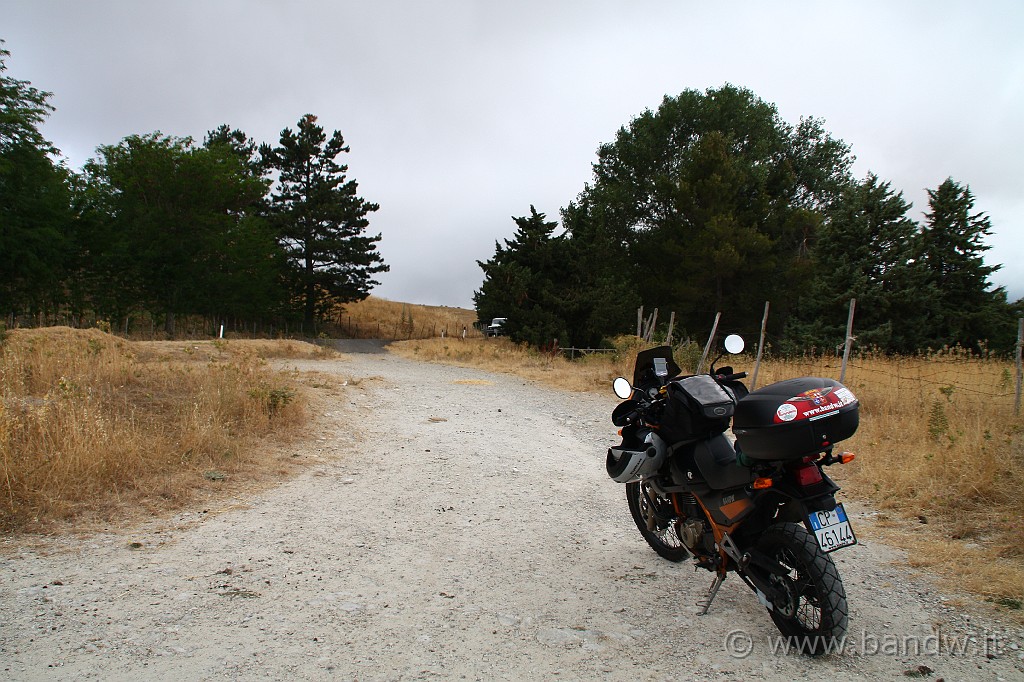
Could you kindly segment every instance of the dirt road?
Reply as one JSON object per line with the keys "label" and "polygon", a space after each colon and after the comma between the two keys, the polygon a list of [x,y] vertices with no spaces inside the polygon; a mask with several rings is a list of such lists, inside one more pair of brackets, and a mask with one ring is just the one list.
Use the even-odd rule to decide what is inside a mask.
{"label": "dirt road", "polygon": [[[815,660],[771,650],[776,633],[765,611],[738,579],[727,580],[709,614],[698,618],[695,605],[710,583],[710,574],[662,560],[648,549],[632,525],[621,486],[605,476],[602,458],[614,431],[607,416],[616,398],[555,392],[509,376],[417,363],[384,354],[290,363],[293,367],[337,374],[350,381],[322,411],[319,430],[295,455],[323,459],[295,480],[220,510],[196,510],[125,532],[34,542],[5,540],[0,547],[0,678],[17,680],[424,679],[795,680],[907,679],[908,674],[953,680],[1024,679],[1024,631],[965,611],[899,565],[900,553],[868,540],[835,556],[847,588],[851,612],[848,652]],[[854,522],[866,528],[868,512],[854,507]]]}

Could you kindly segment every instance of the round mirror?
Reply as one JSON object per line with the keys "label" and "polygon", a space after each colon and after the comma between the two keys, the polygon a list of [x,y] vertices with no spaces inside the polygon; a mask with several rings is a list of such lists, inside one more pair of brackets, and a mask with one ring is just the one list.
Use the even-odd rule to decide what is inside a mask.
{"label": "round mirror", "polygon": [[731,354],[737,354],[742,352],[745,347],[745,342],[741,336],[734,334],[729,334],[724,341],[724,345],[727,352]]}
{"label": "round mirror", "polygon": [[632,393],[632,386],[626,378],[622,377],[618,377],[613,382],[613,391],[620,399],[626,399],[630,397]]}

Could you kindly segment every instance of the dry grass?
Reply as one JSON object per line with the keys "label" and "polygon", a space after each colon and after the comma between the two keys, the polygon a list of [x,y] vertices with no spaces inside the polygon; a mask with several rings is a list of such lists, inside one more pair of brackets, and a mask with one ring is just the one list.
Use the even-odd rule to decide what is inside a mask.
{"label": "dry grass", "polygon": [[912,552],[912,565],[940,569],[958,583],[981,595],[1019,605],[1024,596],[1024,520],[1019,501],[1024,485],[1022,419],[1014,414],[1012,368],[1009,363],[947,354],[926,358],[864,359],[850,370],[848,383],[862,401],[862,424],[854,444],[863,455],[850,472],[850,488],[898,517],[902,527],[893,535]]}
{"label": "dry grass", "polygon": [[543,353],[524,345],[518,345],[503,337],[496,338],[454,339],[428,339],[394,342],[388,346],[389,350],[403,356],[418,360],[485,369],[489,371],[512,374],[569,391],[610,391],[611,380],[622,374],[632,375],[632,364],[641,345],[620,344],[621,350],[613,356],[596,354],[570,361],[559,353]]}
{"label": "dry grass", "polygon": [[[161,510],[238,482],[288,471],[281,458],[274,461],[267,439],[294,436],[308,419],[302,382],[270,372],[264,360],[271,357],[322,357],[333,352],[297,341],[228,341],[130,342],[93,330],[50,329],[9,331],[0,350],[0,529],[41,529],[56,521],[111,517],[128,509]],[[861,399],[861,430],[844,445],[860,454],[854,464],[832,470],[848,496],[863,498],[882,513],[878,531],[910,550],[912,564],[942,573],[959,586],[1009,606],[1024,602],[1024,524],[1018,499],[1024,484],[1022,421],[1013,411],[1013,369],[1008,363],[947,353],[923,358],[861,358],[849,368],[846,382]],[[502,340],[477,336],[417,339],[391,344],[392,351],[413,358],[510,373],[566,390],[610,392],[611,378],[630,375],[639,343],[621,338],[615,355],[596,355],[572,362]],[[410,306],[372,298],[357,305],[351,314],[374,328],[402,323],[460,330],[472,322],[472,310]],[[770,360],[760,368],[759,386],[796,375],[839,376],[839,364],[835,359]],[[732,362],[737,369],[751,368],[748,359]]]}
{"label": "dry grass", "polygon": [[288,347],[271,342],[129,342],[95,330],[49,329],[8,331],[0,353],[0,530],[40,530],[57,521],[107,519],[134,509],[165,509],[185,502],[196,493],[258,477],[267,466],[270,448],[256,446],[271,434],[280,439],[296,432],[307,419],[302,391],[268,369],[263,357],[281,354],[316,355],[324,352],[311,345],[285,341]]}
{"label": "dry grass", "polygon": [[[1019,500],[1024,486],[1024,420],[1014,414],[1013,368],[1009,362],[971,358],[954,352],[918,358],[862,358],[852,361],[845,381],[861,401],[861,425],[857,434],[842,446],[859,454],[853,465],[831,469],[847,496],[863,499],[882,512],[880,530],[888,539],[910,550],[912,565],[943,573],[957,586],[1012,607],[1024,601],[1024,521]],[[520,347],[504,339],[472,341],[406,341],[390,345],[395,352],[409,357],[511,373],[567,390],[609,392],[613,376],[631,376],[638,344],[620,338],[618,353],[573,362]],[[765,361],[759,371],[758,386],[797,376],[839,377],[841,368],[838,359],[807,358]],[[735,369],[752,371],[752,358],[733,359]]]}
{"label": "dry grass", "polygon": [[315,345],[307,342],[287,339],[278,340],[256,339],[208,340],[157,341],[135,342],[131,344],[132,351],[141,362],[220,362],[242,359],[266,360],[276,358],[290,358],[313,359],[334,357],[338,354],[329,347]]}
{"label": "dry grass", "polygon": [[347,304],[336,313],[335,321],[340,331],[352,338],[421,339],[440,337],[461,337],[465,328],[467,338],[480,338],[483,334],[472,326],[476,320],[476,311],[459,308],[440,306],[428,306],[395,302],[385,299],[371,296],[363,301]]}

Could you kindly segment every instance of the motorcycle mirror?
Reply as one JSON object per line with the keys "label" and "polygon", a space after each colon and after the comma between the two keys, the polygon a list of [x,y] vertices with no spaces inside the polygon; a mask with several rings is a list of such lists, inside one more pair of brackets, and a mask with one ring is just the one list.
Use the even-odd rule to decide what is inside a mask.
{"label": "motorcycle mirror", "polygon": [[630,397],[633,390],[631,385],[627,379],[623,377],[617,377],[613,382],[613,390],[617,397],[621,399],[626,399]]}
{"label": "motorcycle mirror", "polygon": [[741,336],[734,334],[729,334],[724,341],[724,345],[727,352],[731,354],[739,354],[745,349],[745,342]]}

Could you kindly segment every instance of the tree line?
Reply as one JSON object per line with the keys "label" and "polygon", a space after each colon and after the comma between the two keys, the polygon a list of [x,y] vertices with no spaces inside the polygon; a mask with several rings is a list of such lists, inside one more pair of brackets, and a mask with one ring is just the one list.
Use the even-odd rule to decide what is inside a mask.
{"label": "tree line", "polygon": [[380,207],[358,196],[358,186],[339,159],[350,150],[339,131],[328,136],[311,113],[300,118],[294,130],[285,127],[276,146],[258,144],[241,131],[224,124],[210,131],[202,142],[158,133],[128,136],[116,144],[102,145],[79,173],[70,170],[39,130],[52,110],[48,93],[7,75],[6,59],[11,54],[0,43],[0,312],[11,327],[23,320],[100,319],[124,327],[133,316],[159,320],[171,335],[180,316],[201,316],[211,322],[287,327],[312,333],[338,304],[363,299],[377,283],[372,277],[388,270],[376,248],[381,236],[367,235],[368,216]]}
{"label": "tree line", "polygon": [[971,188],[950,178],[927,192],[929,208],[920,224],[908,215],[912,205],[873,172],[863,179],[853,177],[851,147],[827,133],[821,120],[803,117],[795,126],[782,120],[775,107],[746,89],[727,85],[705,91],[687,90],[636,117],[598,150],[592,180],[560,213],[561,224],[530,207],[530,215],[516,218],[513,237],[497,244],[493,258],[479,263],[485,278],[473,297],[480,320],[507,316],[506,328],[513,339],[543,346],[556,338],[564,345],[591,347],[635,327],[638,306],[676,312],[677,327],[701,339],[720,310],[727,329],[756,334],[766,301],[772,302],[768,333],[774,348],[782,352],[829,351],[844,343],[849,300],[857,298],[857,344],[897,354],[958,345],[975,351],[1012,349],[1023,302],[1008,303],[1005,289],[991,285],[988,277],[999,268],[983,262],[991,220],[976,209]]}

